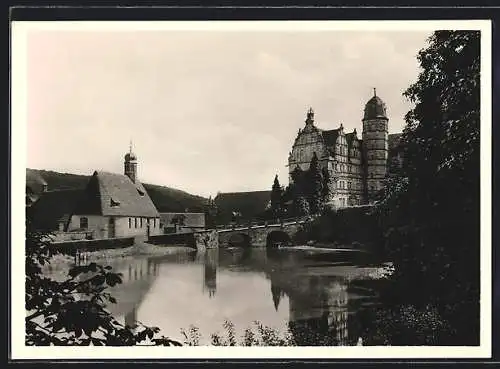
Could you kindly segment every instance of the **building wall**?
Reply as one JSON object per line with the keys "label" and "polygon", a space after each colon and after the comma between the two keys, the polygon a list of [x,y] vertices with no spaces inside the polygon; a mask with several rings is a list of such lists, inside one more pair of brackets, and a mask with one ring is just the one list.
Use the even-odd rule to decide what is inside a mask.
{"label": "building wall", "polygon": [[296,139],[289,157],[289,173],[290,175],[297,166],[302,170],[308,170],[315,151],[321,166],[326,166],[328,154],[320,131],[314,127],[309,126],[300,131]]}
{"label": "building wall", "polygon": [[368,201],[371,201],[376,193],[383,188],[383,182],[386,177],[387,171],[388,147],[388,120],[383,118],[379,119],[372,119],[363,121],[363,140],[366,162],[366,185],[368,197]]}
{"label": "building wall", "polygon": [[[184,231],[184,232],[202,229],[205,229],[206,224],[205,213],[160,213],[161,220],[163,228],[169,229],[172,231]],[[184,216],[184,224],[181,226],[172,224],[172,220],[177,216],[182,216],[180,215]]]}
{"label": "building wall", "polygon": [[124,237],[142,235],[147,235],[147,226],[149,220],[150,228],[150,235],[158,235],[163,233],[160,227],[160,218],[133,217],[115,217],[115,237]]}
{"label": "building wall", "polygon": [[309,130],[305,129],[301,131],[296,139],[289,157],[289,169],[290,177],[294,169],[298,166],[304,171],[309,169],[309,165],[315,151],[321,168],[328,170],[330,177],[330,182],[329,187],[330,193],[328,202],[338,207],[363,204],[367,201],[364,197],[363,170],[361,163],[362,148],[358,140],[355,137],[351,146],[349,146],[343,129],[339,129],[339,134],[333,147],[326,147],[320,131],[315,128]]}
{"label": "building wall", "polygon": [[333,174],[335,186],[334,187],[335,190],[333,198],[335,206],[348,206],[348,199],[351,191],[347,184],[350,182],[348,148],[347,140],[343,129],[339,129],[339,134],[336,141],[334,150],[335,154],[335,161],[333,167]]}
{"label": "building wall", "polygon": [[80,219],[85,217],[88,221],[88,226],[86,229],[93,232],[93,237],[98,238],[108,238],[107,225],[108,219],[100,215],[72,215],[67,230],[68,232],[81,231],[85,230],[80,227]]}
{"label": "building wall", "polygon": [[[115,221],[115,228],[114,237],[127,237],[147,234],[147,229],[148,219],[150,222],[150,235],[155,235],[162,234],[162,230],[160,227],[160,220],[158,217],[154,222],[154,218],[136,217],[114,217]],[[86,217],[88,220],[88,230],[93,232],[94,238],[108,238],[113,235],[109,234],[109,216],[91,215],[73,215],[68,226],[68,232],[80,230],[80,219]]]}

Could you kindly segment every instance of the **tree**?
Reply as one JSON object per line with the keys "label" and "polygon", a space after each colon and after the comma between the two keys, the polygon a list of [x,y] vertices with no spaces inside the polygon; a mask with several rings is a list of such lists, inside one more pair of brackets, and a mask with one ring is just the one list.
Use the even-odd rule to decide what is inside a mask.
{"label": "tree", "polygon": [[308,199],[311,213],[315,214],[321,211],[324,196],[323,189],[323,177],[321,168],[320,168],[316,152],[314,152],[307,175],[309,191],[308,192]]}
{"label": "tree", "polygon": [[299,196],[294,202],[295,208],[295,212],[297,216],[306,216],[310,214],[310,209],[309,204],[306,198],[302,196]]}
{"label": "tree", "polygon": [[279,182],[278,177],[276,174],[272,188],[271,195],[271,208],[272,212],[275,217],[280,217],[282,213],[283,209],[283,197],[282,199],[283,194],[283,190]]}
{"label": "tree", "polygon": [[206,227],[209,228],[214,228],[216,225],[216,220],[218,212],[218,208],[213,198],[210,196],[205,205],[204,210],[206,221]]}
{"label": "tree", "polygon": [[292,184],[294,185],[290,186],[293,191],[292,197],[293,197],[295,201],[298,197],[305,196],[307,195],[307,190],[305,185],[306,173],[297,166],[291,174]]}
{"label": "tree", "polygon": [[182,345],[177,342],[163,336],[159,336],[159,329],[155,327],[147,327],[138,322],[135,327],[125,326],[116,320],[106,309],[107,304],[117,302],[110,294],[106,292],[106,288],[121,283],[121,275],[113,272],[109,266],[104,267],[95,263],[83,266],[75,266],[69,270],[67,279],[61,282],[49,278],[42,273],[42,266],[50,262],[51,257],[59,253],[52,245],[50,241],[51,235],[34,228],[31,222],[27,219],[26,226],[26,289],[25,302],[27,314],[25,319],[26,327],[25,344],[29,346],[104,345],[120,346],[133,345],[149,340],[151,345]]}
{"label": "tree", "polygon": [[404,178],[395,178],[378,210],[387,238],[387,249],[396,267],[395,279],[401,287],[393,294],[422,303],[430,301],[437,304],[448,319],[452,322],[461,343],[474,344],[478,342],[479,322],[479,185],[480,47],[480,33],[475,31],[437,31],[429,38],[427,47],[418,53],[421,71],[416,82],[408,88],[404,94],[415,106],[406,116],[406,126],[403,132],[404,162]]}
{"label": "tree", "polygon": [[327,168],[323,168],[323,177],[322,196],[322,200],[325,204],[329,199],[330,193],[331,180],[331,177],[329,172]]}

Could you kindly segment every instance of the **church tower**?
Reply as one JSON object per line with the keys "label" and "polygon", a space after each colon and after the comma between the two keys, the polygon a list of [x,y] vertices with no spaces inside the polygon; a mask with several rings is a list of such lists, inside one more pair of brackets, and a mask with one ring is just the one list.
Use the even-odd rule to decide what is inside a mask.
{"label": "church tower", "polygon": [[362,136],[365,164],[365,184],[368,203],[372,203],[377,192],[383,188],[383,182],[386,177],[387,170],[388,150],[388,120],[385,103],[376,95],[376,89],[374,89],[374,96],[366,103],[364,111]]}
{"label": "church tower", "polygon": [[130,143],[129,152],[125,155],[124,166],[124,174],[129,177],[132,181],[134,183],[136,182],[137,178],[137,159],[136,155],[132,152],[132,142]]}

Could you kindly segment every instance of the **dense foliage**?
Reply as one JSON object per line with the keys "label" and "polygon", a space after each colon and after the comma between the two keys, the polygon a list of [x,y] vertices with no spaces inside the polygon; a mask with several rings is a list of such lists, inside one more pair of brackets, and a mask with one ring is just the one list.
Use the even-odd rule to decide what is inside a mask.
{"label": "dense foliage", "polygon": [[301,170],[298,166],[291,174],[291,183],[285,190],[282,195],[282,204],[290,204],[286,208],[288,214],[292,216],[301,216],[320,213],[328,193],[328,186],[330,179],[327,173],[321,169],[316,153],[314,153],[309,166],[308,170]]}
{"label": "dense foliage", "polygon": [[324,194],[323,191],[323,174],[319,164],[317,156],[314,151],[307,175],[308,199],[310,207],[311,213],[315,214],[319,213],[322,207]]}
{"label": "dense foliage", "polygon": [[410,301],[416,304],[434,303],[454,328],[456,342],[463,344],[477,344],[479,331],[479,197],[480,57],[480,33],[473,31],[437,31],[429,39],[429,45],[418,53],[421,70],[417,81],[406,90],[405,96],[416,105],[406,116],[406,126],[402,136],[405,158],[404,177],[390,179],[382,201],[375,211],[387,241],[386,245],[387,255],[395,264],[394,286],[391,290],[391,298],[396,301]]}
{"label": "dense foliage", "polygon": [[245,328],[242,335],[238,336],[234,324],[230,321],[226,320],[223,325],[223,333],[218,332],[210,334],[210,342],[202,342],[203,337],[198,328],[190,325],[189,329],[181,331],[184,337],[184,344],[191,346],[198,346],[208,344],[214,346],[335,346],[340,344],[336,334],[336,328],[316,325],[306,321],[302,322],[290,322],[284,330],[279,330],[273,327],[267,326],[258,321],[254,322],[253,327],[249,327]]}
{"label": "dense foliage", "polygon": [[278,218],[282,216],[283,210],[283,190],[279,182],[278,177],[276,174],[272,187],[271,194],[271,209],[272,215],[276,218]]}
{"label": "dense foliage", "polygon": [[158,345],[180,345],[180,343],[159,335],[159,329],[154,327],[148,327],[138,323],[133,327],[126,326],[117,321],[106,309],[106,305],[117,302],[106,290],[108,286],[113,286],[122,282],[120,274],[114,273],[109,266],[103,266],[93,263],[86,265],[72,267],[69,271],[66,280],[58,281],[48,277],[42,271],[43,266],[50,262],[56,251],[51,247],[49,235],[34,228],[28,219],[26,233],[26,289],[25,302],[27,314],[25,319],[26,325],[25,344],[31,346],[103,345],[114,346],[121,346],[141,344]]}

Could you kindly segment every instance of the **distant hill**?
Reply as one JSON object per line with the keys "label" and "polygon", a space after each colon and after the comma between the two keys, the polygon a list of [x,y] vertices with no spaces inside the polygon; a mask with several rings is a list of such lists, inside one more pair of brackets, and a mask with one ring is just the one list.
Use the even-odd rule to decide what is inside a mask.
{"label": "distant hill", "polygon": [[229,222],[232,218],[232,212],[240,212],[243,220],[255,219],[263,214],[270,201],[271,195],[271,191],[250,191],[246,192],[219,193],[214,200],[219,212],[217,221],[224,223]]}
{"label": "distant hill", "polygon": [[[190,194],[184,191],[168,187],[143,183],[144,186],[159,212],[182,212],[187,209],[192,212],[203,212],[204,203],[208,200],[202,197]],[[55,190],[78,189],[82,189],[86,187],[90,176],[86,175],[80,175],[68,173],[63,173],[52,171],[32,169],[27,170],[37,173],[47,182],[49,191]]]}

